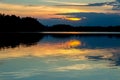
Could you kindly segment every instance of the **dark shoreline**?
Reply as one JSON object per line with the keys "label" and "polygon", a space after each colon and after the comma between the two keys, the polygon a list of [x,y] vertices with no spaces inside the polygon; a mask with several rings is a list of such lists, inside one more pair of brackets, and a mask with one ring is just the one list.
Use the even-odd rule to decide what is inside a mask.
{"label": "dark shoreline", "polygon": [[120,32],[70,32],[64,31],[66,32],[59,32],[61,31],[57,32],[58,31],[54,32],[56,31],[52,32],[0,32],[0,35],[5,35],[3,34],[9,35],[13,35],[11,34],[16,35],[14,34],[18,35],[17,34],[23,35],[21,34],[29,34],[27,35],[33,34],[31,35],[35,34],[42,35],[47,35],[51,34],[52,35],[57,35],[55,34],[60,35],[120,35]]}
{"label": "dark shoreline", "polygon": [[50,34],[36,33],[0,33],[0,48],[4,48],[9,47],[13,48],[22,44],[26,46],[34,45],[38,43],[40,41],[46,36],[50,36],[54,38],[62,39],[71,37],[75,36],[76,37],[100,37],[115,38],[120,38],[120,34]]}

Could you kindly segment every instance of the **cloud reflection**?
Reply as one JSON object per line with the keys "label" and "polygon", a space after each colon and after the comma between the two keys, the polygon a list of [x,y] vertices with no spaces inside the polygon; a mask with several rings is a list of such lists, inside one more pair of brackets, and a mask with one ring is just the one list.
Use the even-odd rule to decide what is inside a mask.
{"label": "cloud reflection", "polygon": [[78,70],[86,70],[98,68],[106,68],[106,65],[105,67],[106,64],[89,64],[91,63],[87,64],[88,63],[84,64],[76,64],[68,66],[60,67],[59,67],[54,70],[59,71],[65,71]]}
{"label": "cloud reflection", "polygon": [[[1,49],[0,52],[0,59],[1,63],[3,61],[4,64],[0,65],[0,77],[3,77],[3,79],[8,80],[10,80],[7,78],[16,79],[20,79],[24,80],[29,79],[33,79],[37,77],[37,79],[44,80],[48,80],[53,78],[57,79],[61,79],[64,77],[70,78],[69,77],[76,79],[76,77],[81,76],[79,75],[84,75],[84,76],[88,75],[92,76],[92,75],[96,74],[103,74],[101,75],[107,74],[108,76],[108,71],[111,70],[115,71],[112,69],[110,68],[117,68],[115,72],[118,71],[117,73],[119,73],[119,68],[120,69],[118,66],[113,66],[111,65],[116,64],[115,61],[119,61],[119,54],[120,50],[118,46],[118,48],[106,48],[108,47],[100,48],[87,48],[89,47],[83,48],[83,46],[88,45],[83,42],[86,40],[81,41],[78,39],[71,39],[63,40],[57,41],[59,40],[54,38],[54,40],[47,37],[47,41],[46,39],[42,39],[38,44],[30,46],[19,45],[18,47],[12,48]],[[91,72],[95,72],[92,74],[91,73]],[[68,73],[69,71],[69,74],[65,74]],[[115,76],[117,75],[115,74],[114,74]],[[46,78],[47,75],[47,79]]]}
{"label": "cloud reflection", "polygon": [[85,60],[90,58],[87,56],[101,56],[102,59],[108,59],[112,57],[114,52],[115,53],[119,52],[119,50],[109,48],[107,49],[108,48],[102,49],[86,49],[82,48],[80,49],[76,47],[80,46],[84,46],[84,45],[81,41],[77,40],[68,40],[70,41],[59,43],[39,43],[39,44],[28,47],[23,45],[18,46],[20,47],[12,48],[8,48],[0,51],[0,59],[16,58],[23,57],[30,57],[28,56],[35,57],[47,57],[51,56],[55,57],[58,56],[62,58],[63,57],[73,60]]}

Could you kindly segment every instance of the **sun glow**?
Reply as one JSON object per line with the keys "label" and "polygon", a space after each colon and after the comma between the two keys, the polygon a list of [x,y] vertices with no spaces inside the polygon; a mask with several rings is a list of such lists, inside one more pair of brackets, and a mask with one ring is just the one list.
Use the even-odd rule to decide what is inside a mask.
{"label": "sun glow", "polygon": [[73,21],[78,21],[82,20],[82,18],[70,17],[69,18],[65,18],[66,20]]}

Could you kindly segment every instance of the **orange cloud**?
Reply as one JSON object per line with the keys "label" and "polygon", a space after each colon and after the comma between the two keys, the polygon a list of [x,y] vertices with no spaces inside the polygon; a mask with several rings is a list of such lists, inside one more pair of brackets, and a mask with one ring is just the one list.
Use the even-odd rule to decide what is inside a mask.
{"label": "orange cloud", "polygon": [[64,2],[66,1],[62,2],[53,0],[46,0],[46,2],[55,3],[56,4],[69,5],[87,5],[87,3],[83,3],[73,2]]}
{"label": "orange cloud", "polygon": [[62,13],[73,13],[86,12],[90,12],[105,13],[109,13],[107,12],[112,13],[118,12],[116,11],[109,10],[113,7],[111,6],[106,6],[98,7],[78,6],[58,6],[60,7],[56,6],[42,6],[44,5],[36,6],[31,6],[27,5],[29,6],[22,5],[12,4],[0,3],[0,12],[3,13],[10,14],[14,14],[20,16],[30,16],[38,18],[59,18],[63,19],[64,18],[69,19],[67,20],[71,20],[76,21],[81,19],[79,18],[80,19],[76,18],[66,18],[67,17],[69,16],[61,15],[57,15],[55,14]]}

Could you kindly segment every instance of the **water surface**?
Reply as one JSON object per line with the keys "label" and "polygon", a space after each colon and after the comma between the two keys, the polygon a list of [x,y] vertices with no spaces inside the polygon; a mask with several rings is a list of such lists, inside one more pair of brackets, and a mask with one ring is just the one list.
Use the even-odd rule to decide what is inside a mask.
{"label": "water surface", "polygon": [[17,35],[10,37],[2,37],[0,40],[0,80],[51,80],[119,80],[120,78],[120,39],[119,35],[41,35],[30,35],[32,34],[24,36]]}

